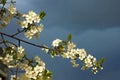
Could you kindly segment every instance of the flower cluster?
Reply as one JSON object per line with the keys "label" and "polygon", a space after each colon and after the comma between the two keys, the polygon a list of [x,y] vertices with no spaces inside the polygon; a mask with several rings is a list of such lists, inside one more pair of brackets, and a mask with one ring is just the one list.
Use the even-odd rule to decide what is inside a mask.
{"label": "flower cluster", "polygon": [[32,39],[35,35],[36,37],[40,35],[40,31],[41,33],[43,29],[43,25],[41,23],[38,27],[34,26],[31,26],[29,31],[28,29],[25,33],[25,36],[30,39]]}
{"label": "flower cluster", "polygon": [[19,62],[18,60],[22,60],[25,55],[24,49],[21,47],[23,46],[21,46],[16,49],[15,46],[11,45],[8,47],[3,49],[2,57],[1,55],[0,57],[0,61],[1,61],[5,64],[10,68],[14,68],[14,67],[18,66]]}
{"label": "flower cluster", "polygon": [[43,30],[43,25],[41,24],[39,25],[38,23],[40,22],[40,18],[39,15],[38,15],[34,12],[33,11],[29,11],[29,13],[27,14],[23,14],[22,16],[25,20],[24,21],[20,21],[20,19],[18,22],[19,24],[22,28],[26,29],[25,34],[26,37],[30,39],[31,39],[35,36],[39,36],[41,31]]}
{"label": "flower cluster", "polygon": [[13,13],[13,15],[17,13],[17,12],[16,8],[10,5],[8,8],[8,10],[12,15]]}
{"label": "flower cluster", "polygon": [[[0,54],[0,62],[8,66],[9,69],[17,68],[16,69],[16,74],[19,69],[20,70],[25,72],[25,74],[24,74],[27,80],[51,80],[52,76],[52,73],[48,70],[46,69],[45,64],[38,56],[34,56],[36,57],[31,59],[29,58],[28,58],[25,52],[25,49],[21,46],[20,42],[30,43],[13,36],[17,35],[22,32],[26,32],[24,34],[26,38],[31,39],[34,37],[39,37],[40,33],[43,29],[43,25],[41,24],[39,24],[41,20],[45,15],[44,11],[43,13],[42,11],[39,15],[37,14],[33,11],[29,11],[28,14],[23,14],[18,12],[14,6],[14,1],[12,0],[9,2],[13,4],[12,5],[10,4],[6,9],[5,4],[7,4],[6,0],[1,0],[0,3],[0,28],[6,27],[12,18],[16,18],[18,21],[18,25],[20,25],[22,29],[18,29],[18,32],[16,34],[10,35],[5,34],[7,35],[1,33],[1,36],[2,38],[0,43],[5,45],[5,47],[3,48],[0,47],[0,49],[2,49],[2,54]],[[61,56],[64,58],[70,59],[71,64],[72,62],[73,67],[77,67],[80,65],[75,61],[80,60],[83,62],[83,65],[81,69],[84,70],[91,68],[92,69],[91,71],[95,74],[97,73],[99,69],[101,70],[103,69],[102,64],[104,61],[104,59],[100,59],[98,62],[95,57],[94,57],[90,54],[87,53],[85,49],[80,49],[75,47],[77,46],[72,42],[71,41],[71,35],[69,35],[67,40],[65,40],[57,39],[52,42],[52,48],[50,48],[44,45],[39,47],[47,53],[51,55],[52,57],[57,56]],[[17,45],[6,39],[5,40],[3,35],[10,37],[16,40],[18,40],[18,45]],[[12,74],[11,76],[11,80],[22,80],[25,78],[21,79],[19,78],[21,77],[17,77],[17,74],[16,75]],[[35,46],[37,45],[32,44]],[[8,43],[10,44],[7,44]]]}
{"label": "flower cluster", "polygon": [[21,46],[17,48],[18,50],[17,58],[20,59],[22,59],[25,55],[24,48]]}
{"label": "flower cluster", "polygon": [[[46,69],[45,64],[38,56],[35,56],[34,60],[32,59],[27,58],[27,56],[26,56],[24,48],[21,46],[17,47],[17,48],[13,45],[9,45],[9,47],[5,48],[3,48],[3,51],[1,56],[0,57],[0,61],[2,61],[5,65],[9,66],[7,67],[11,69],[14,68],[18,68],[23,71],[25,71],[25,75],[28,79],[37,80],[38,78],[42,78],[41,79],[45,77],[51,77],[51,75],[47,75],[50,71]],[[16,78],[15,76],[11,76],[11,80],[17,79]],[[47,71],[47,73],[43,73],[46,71]]]}
{"label": "flower cluster", "polygon": [[60,42],[62,42],[62,40],[58,39],[57,39],[53,41],[52,44],[53,47],[58,47]]}
{"label": "flower cluster", "polygon": [[89,54],[84,60],[85,65],[87,68],[92,67],[95,62],[96,62],[96,58],[95,58],[91,55]]}
{"label": "flower cluster", "polygon": [[13,62],[13,56],[9,54],[8,54],[3,58],[4,62],[5,64],[6,62],[6,64],[11,62],[12,60]]}
{"label": "flower cluster", "polygon": [[3,28],[7,26],[12,18],[13,18],[13,15],[17,14],[16,8],[10,5],[9,7],[8,5],[8,11],[3,10],[3,11],[2,15],[0,12],[0,28]]}
{"label": "flower cluster", "polygon": [[17,78],[18,79],[16,79],[16,75],[11,75],[11,76],[10,80],[15,80],[20,80],[18,76]]}
{"label": "flower cluster", "polygon": [[29,63],[22,63],[20,66],[21,69],[26,71],[25,72],[26,77],[27,77],[31,79],[35,80],[43,75],[43,73],[45,69],[45,63],[42,61],[41,60],[37,55],[35,58],[35,62],[38,64],[34,66],[30,66]]}
{"label": "flower cluster", "polygon": [[6,27],[9,23],[13,16],[10,14],[5,15],[3,18],[2,16],[0,23],[1,21],[0,28],[2,28]]}
{"label": "flower cluster", "polygon": [[[23,17],[27,20],[23,21],[27,23],[26,24],[30,23],[29,24],[35,23],[39,23],[40,21],[39,15],[38,15],[34,12],[33,11],[29,11],[29,13],[27,14],[23,14],[22,18]],[[23,26],[23,28],[27,28],[27,26]]]}
{"label": "flower cluster", "polygon": [[[83,65],[81,69],[84,70],[90,68],[92,68],[92,71],[95,75],[98,71],[99,68],[101,68],[99,69],[103,69],[102,66],[97,67],[99,66],[95,64],[97,63],[97,61],[95,57],[94,57],[90,54],[87,53],[85,49],[80,49],[75,47],[77,46],[72,42],[68,40],[64,41],[66,40],[57,39],[53,41],[52,44],[52,45],[54,49],[48,51],[48,50],[47,48],[47,52],[51,53],[52,57],[61,55],[63,58],[67,58],[70,59],[73,66],[73,67],[77,67],[80,65],[76,63],[77,58],[78,59],[82,61],[84,65]],[[101,64],[102,63],[98,63],[100,66]],[[41,49],[44,50],[46,51],[46,49]]]}

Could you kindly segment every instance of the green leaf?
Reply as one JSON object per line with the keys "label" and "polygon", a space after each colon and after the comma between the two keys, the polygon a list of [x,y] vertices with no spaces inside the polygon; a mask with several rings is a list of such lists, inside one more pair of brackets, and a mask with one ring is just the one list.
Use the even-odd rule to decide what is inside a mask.
{"label": "green leaf", "polygon": [[102,58],[98,61],[100,65],[101,64],[104,63],[105,59],[103,58]]}
{"label": "green leaf", "polygon": [[45,69],[44,74],[47,74],[47,69]]}
{"label": "green leaf", "polygon": [[42,79],[39,80],[47,80],[47,76],[48,77],[52,78],[52,72],[47,70],[46,68],[43,73],[43,75]]}
{"label": "green leaf", "polygon": [[54,56],[55,55],[55,51],[51,51],[51,55]]}
{"label": "green leaf", "polygon": [[41,11],[39,15],[39,16],[42,20],[46,14],[44,11]]}
{"label": "green leaf", "polygon": [[52,72],[48,71],[50,72],[47,72],[47,76],[51,77],[52,76]]}
{"label": "green leaf", "polygon": [[72,38],[72,35],[70,34],[68,34],[68,40],[69,42]]}
{"label": "green leaf", "polygon": [[100,60],[95,63],[95,65],[99,70],[101,68],[103,63],[105,60],[106,59],[102,58]]}
{"label": "green leaf", "polygon": [[6,0],[1,0],[0,3],[1,4],[5,5],[6,4]]}

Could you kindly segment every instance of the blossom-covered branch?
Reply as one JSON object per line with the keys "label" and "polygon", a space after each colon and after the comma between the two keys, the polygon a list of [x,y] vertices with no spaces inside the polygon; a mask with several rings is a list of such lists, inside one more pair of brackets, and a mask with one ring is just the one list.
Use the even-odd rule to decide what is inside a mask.
{"label": "blossom-covered branch", "polygon": [[[41,22],[41,21],[46,14],[43,11],[38,14],[35,12],[31,10],[26,14],[24,14],[18,11],[15,6],[15,1],[12,0],[0,0],[0,28],[6,28],[6,26],[8,26],[11,20],[11,19],[16,18],[17,20],[18,26],[20,26],[20,30],[19,28],[17,28],[17,32],[12,34],[12,35],[0,31],[1,38],[0,39],[0,44],[5,44],[3,45],[6,47],[2,47],[4,46],[0,45],[0,51],[1,49],[0,56],[0,62],[8,66],[9,69],[16,69],[16,70],[15,74],[11,75],[11,80],[19,80],[18,74],[19,70],[23,71],[25,73],[23,74],[26,79],[33,80],[48,80],[52,78],[52,72],[48,70],[45,66],[45,63],[38,57],[40,56],[36,56],[32,59],[27,56],[27,54],[21,44],[21,42],[34,46],[40,48],[48,54],[52,56],[52,58],[57,57],[55,56],[60,56],[67,59],[70,59],[71,64],[72,62],[73,67],[78,67],[79,65],[76,61],[76,60],[80,60],[83,64],[81,67],[82,70],[92,69],[90,70],[95,74],[100,70],[104,69],[103,68],[103,66],[104,58],[102,58],[99,60],[98,60],[92,55],[87,52],[84,48],[80,49],[76,47],[76,44],[71,41],[72,37],[69,33],[67,40],[56,39],[54,40],[53,41],[50,47],[49,47],[45,45],[38,45],[27,41],[17,37],[15,36],[18,35],[21,33],[23,33],[25,37],[29,39],[38,38],[40,34],[43,30],[43,25]],[[17,45],[16,43],[6,39],[5,36],[9,38],[15,39],[18,43]],[[8,1],[11,3],[9,5],[7,2]],[[22,80],[22,78],[20,79]]]}
{"label": "blossom-covered branch", "polygon": [[[2,32],[0,32],[1,35],[5,35],[6,36],[14,39],[28,44],[39,48],[44,48],[51,49],[44,46],[39,45],[26,41],[16,37],[12,35],[7,34]],[[14,43],[9,42],[12,44]],[[6,42],[8,42],[7,40]]]}

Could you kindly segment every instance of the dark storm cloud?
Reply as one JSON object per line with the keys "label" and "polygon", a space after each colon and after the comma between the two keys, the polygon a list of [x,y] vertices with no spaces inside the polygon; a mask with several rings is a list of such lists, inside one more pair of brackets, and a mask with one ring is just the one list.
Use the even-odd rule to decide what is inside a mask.
{"label": "dark storm cloud", "polygon": [[[74,40],[79,41],[79,36],[80,36],[80,39],[82,35],[78,34],[78,35],[75,35],[81,31],[84,32],[83,35],[85,35],[86,33],[89,33],[88,36],[87,35],[85,39],[83,39],[84,41],[87,40],[86,42],[88,42],[89,45],[87,45],[88,47],[91,48],[89,47],[90,45],[96,45],[95,47],[97,47],[97,45],[96,44],[101,43],[101,44],[98,45],[103,49],[106,47],[106,49],[107,49],[107,45],[104,45],[108,43],[108,45],[111,45],[109,47],[111,47],[111,50],[112,50],[112,48],[114,49],[115,47],[112,47],[112,45],[116,46],[116,45],[119,46],[120,43],[119,43],[119,41],[115,41],[115,39],[118,40],[120,39],[120,36],[117,36],[116,38],[115,35],[118,35],[118,34],[116,34],[112,36],[112,33],[113,33],[117,31],[118,32],[117,30],[113,30],[115,28],[117,29],[120,30],[119,28],[116,28],[116,27],[120,27],[120,10],[119,9],[120,7],[119,3],[120,3],[120,1],[119,0],[40,0],[38,1],[38,0],[33,1],[33,0],[25,1],[24,0],[21,0],[21,1],[16,0],[18,1],[18,7],[20,7],[21,9],[25,10],[24,7],[29,6],[27,7],[27,10],[30,10],[32,9],[36,11],[37,10],[37,13],[39,10],[45,10],[47,14],[47,16],[45,17],[45,20],[43,21],[45,23],[45,28],[46,28],[46,30],[45,33],[43,32],[44,35],[41,37],[44,38],[43,42],[45,40],[47,42],[48,40],[46,40],[46,36],[49,38],[49,40],[51,40],[50,42],[53,40],[53,38],[57,37],[57,36],[61,36],[62,37],[64,33],[64,35],[68,34],[70,32],[71,33],[71,32],[74,33],[73,36],[78,37]],[[89,30],[98,29],[98,30],[104,29],[107,30],[108,29],[109,30],[109,28],[112,28],[110,29],[111,31],[107,33],[107,32],[103,32],[99,34],[99,33],[96,33],[94,32],[92,35],[89,35],[90,33],[86,31],[86,32],[83,31],[88,30],[89,31]],[[93,38],[93,39],[96,38],[95,40],[91,40],[91,41],[96,42],[92,44],[92,42],[89,41],[91,38]],[[101,36],[104,36],[103,38],[105,38],[105,39],[100,39],[99,35]],[[95,37],[93,38],[93,34]],[[112,42],[112,41],[115,41],[115,42]],[[87,38],[89,37],[90,39]],[[96,36],[94,34],[96,34]],[[109,40],[108,38],[110,38]],[[116,44],[115,42],[117,42]],[[106,50],[107,52],[108,50]],[[52,35],[52,38],[51,38]],[[114,39],[114,40],[111,39]],[[96,41],[99,41],[99,42]]]}
{"label": "dark storm cloud", "polygon": [[47,26],[54,27],[61,27],[68,28],[73,30],[77,30],[75,28],[84,30],[91,28],[98,29],[105,29],[111,27],[120,27],[120,9],[119,11],[120,4],[119,6],[120,1],[118,0],[46,0],[32,1],[32,0],[28,2],[27,1],[23,1],[30,5],[30,8],[34,9],[38,11],[41,10],[41,9],[46,11],[47,15],[46,18],[45,16]]}
{"label": "dark storm cloud", "polygon": [[[67,35],[69,32],[73,34],[73,39],[77,46],[81,48],[84,48],[93,55],[98,58],[105,57],[106,61],[105,60],[104,68],[103,72],[98,73],[98,75],[91,78],[89,74],[90,73],[85,72],[83,74],[78,67],[75,71],[71,69],[71,63],[68,63],[69,61],[66,62],[61,59],[54,59],[52,63],[52,60],[48,60],[48,57],[41,55],[40,55],[46,63],[49,68],[53,71],[54,75],[55,75],[53,80],[74,80],[81,79],[81,78],[85,80],[91,79],[92,80],[106,80],[106,79],[110,80],[119,79],[119,75],[120,71],[119,66],[120,68],[120,63],[118,63],[120,54],[120,27],[120,1],[118,0],[33,0],[28,0],[30,1],[24,0],[17,0],[18,2],[18,9],[23,10],[21,11],[25,12],[29,10],[35,10],[33,11],[39,12],[39,10],[44,10],[47,14],[44,20],[43,19],[44,26],[45,24],[44,30],[41,34],[39,43],[46,43],[50,45],[51,45],[52,40],[56,38],[65,39]],[[37,54],[38,50],[32,50],[34,51],[32,52]],[[30,46],[26,45],[27,49],[28,48]],[[58,64],[53,66],[54,62],[56,64]],[[83,32],[80,35],[79,32]],[[78,76],[82,74],[84,75],[80,76]],[[58,61],[58,62],[55,61],[59,60]],[[35,42],[37,41],[32,41]],[[30,50],[32,49],[31,47]]]}

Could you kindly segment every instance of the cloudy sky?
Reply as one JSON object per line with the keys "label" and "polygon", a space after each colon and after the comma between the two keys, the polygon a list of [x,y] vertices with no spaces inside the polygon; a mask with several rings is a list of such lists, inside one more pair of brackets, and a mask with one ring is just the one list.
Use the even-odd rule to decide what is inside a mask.
{"label": "cloudy sky", "polygon": [[[34,40],[30,42],[36,43],[50,45],[53,40],[57,38],[64,39],[66,39],[67,35],[70,33],[72,34],[73,38],[72,40],[77,44],[77,47],[86,49],[86,51],[90,53],[99,59],[103,56],[106,60],[104,64],[104,70],[99,72],[98,73],[97,75],[93,75],[89,70],[87,71],[82,71],[81,72],[80,67],[74,69],[68,59],[63,59],[60,57],[52,59],[49,55],[45,54],[44,54],[38,49],[29,45],[23,44],[25,48],[28,48],[27,52],[31,55],[29,56],[39,55],[46,63],[47,68],[52,71],[53,71],[53,80],[116,80],[120,79],[120,75],[119,77],[120,71],[120,43],[120,0],[16,0],[17,2],[16,6],[19,11],[26,13],[30,10],[32,10],[38,13],[40,12],[38,11],[44,10],[47,14],[42,22],[45,26],[43,31],[40,36],[40,41]],[[14,22],[10,24],[12,27],[16,27],[16,25]],[[10,26],[9,33],[11,33],[14,31]],[[21,38],[25,39],[22,37],[21,37]],[[33,49],[32,50],[32,51],[29,50]]]}

